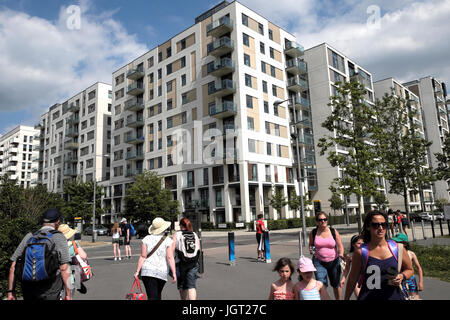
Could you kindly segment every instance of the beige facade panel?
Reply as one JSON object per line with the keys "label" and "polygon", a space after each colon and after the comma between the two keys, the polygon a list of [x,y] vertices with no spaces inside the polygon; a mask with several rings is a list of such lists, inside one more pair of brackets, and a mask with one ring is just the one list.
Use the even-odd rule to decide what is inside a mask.
{"label": "beige facade panel", "polygon": [[265,150],[264,145],[265,145],[264,141],[262,141],[256,140],[256,153],[259,154],[265,154]]}
{"label": "beige facade panel", "polygon": [[206,84],[202,86],[202,94],[203,100],[202,98],[203,110],[203,117],[205,117],[209,115],[209,103],[213,102],[215,101],[214,97],[210,97],[208,94],[208,84]]}
{"label": "beige facade panel", "polygon": [[281,146],[281,156],[284,158],[289,158],[289,147],[287,146]]}
{"label": "beige facade panel", "polygon": [[197,89],[195,88],[191,89],[190,91],[186,92],[186,103],[189,103],[194,101],[197,100]]}
{"label": "beige facade panel", "polygon": [[183,49],[181,49],[181,44],[182,42],[183,41],[181,40],[176,43],[177,53],[195,44],[195,33],[193,33],[187,37],[183,39],[184,41],[185,39],[185,48]]}
{"label": "beige facade panel", "polygon": [[202,57],[206,57],[207,55],[207,44],[211,42],[213,38],[211,36],[207,36],[207,33],[206,29],[207,25],[211,24],[213,20],[212,21],[212,16],[200,22],[201,26],[201,34],[202,40],[201,38],[202,44],[202,50],[201,55]]}
{"label": "beige facade panel", "polygon": [[286,119],[286,108],[281,106],[279,106],[278,109],[278,113],[280,118]]}
{"label": "beige facade panel", "polygon": [[191,81],[196,81],[196,55],[194,50],[192,53],[191,51]]}
{"label": "beige facade panel", "polygon": [[275,77],[279,80],[284,81],[284,73],[281,69],[275,68]]}
{"label": "beige facade panel", "polygon": [[176,106],[176,102],[177,92],[176,83],[177,83],[175,79],[168,81],[168,83],[171,82],[172,84],[172,91],[168,93],[167,94],[167,100],[172,99],[175,108]]}
{"label": "beige facade panel", "polygon": [[288,138],[288,131],[286,126],[281,126],[280,124],[280,136],[284,138]]}
{"label": "beige facade panel", "polygon": [[249,36],[249,46],[243,46],[244,52],[245,54],[249,55],[250,59],[250,67],[256,70],[256,61],[255,44],[255,40],[253,37]]}
{"label": "beige facade panel", "polygon": [[285,96],[284,89],[280,87],[276,86],[275,85],[276,89],[277,97],[284,100],[285,98]]}
{"label": "beige facade panel", "polygon": [[193,108],[191,113],[192,115],[192,121],[198,120],[197,119],[197,108]]}
{"label": "beige facade panel", "polygon": [[253,89],[258,90],[258,82],[256,77],[251,76],[251,81],[252,87]]}
{"label": "beige facade panel", "polygon": [[268,23],[268,27],[271,31],[272,29],[273,37],[273,41],[279,44],[281,44],[280,28],[273,24],[269,22]]}
{"label": "beige facade panel", "polygon": [[162,60],[158,62],[160,62],[166,59],[167,57],[167,48],[170,48],[171,46],[171,40],[169,40],[159,46],[158,47],[158,53],[161,52],[162,52]]}
{"label": "beige facade panel", "polygon": [[248,27],[254,31],[257,32],[259,32],[258,26],[258,22],[250,17],[248,17]]}

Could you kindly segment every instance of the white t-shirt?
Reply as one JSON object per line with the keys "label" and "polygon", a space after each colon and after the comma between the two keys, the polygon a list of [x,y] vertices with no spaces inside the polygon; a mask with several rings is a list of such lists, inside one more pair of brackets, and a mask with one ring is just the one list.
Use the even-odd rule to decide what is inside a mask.
{"label": "white t-shirt", "polygon": [[[172,238],[167,237],[164,241],[152,255],[152,256],[146,259],[142,267],[141,272],[141,276],[146,276],[158,278],[167,281],[169,268],[166,256],[166,249],[172,245]],[[141,241],[146,245],[147,249],[147,256],[161,239],[163,235],[148,235]]]}

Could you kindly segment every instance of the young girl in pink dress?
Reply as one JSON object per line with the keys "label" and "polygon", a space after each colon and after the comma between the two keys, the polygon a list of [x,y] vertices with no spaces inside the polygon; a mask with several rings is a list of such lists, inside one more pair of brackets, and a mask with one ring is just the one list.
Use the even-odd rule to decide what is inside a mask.
{"label": "young girl in pink dress", "polygon": [[280,279],[272,283],[270,291],[269,300],[294,300],[295,296],[294,291],[294,285],[291,280],[291,275],[295,272],[295,267],[289,258],[282,258],[278,260],[278,261],[273,271],[277,271],[280,277]]}

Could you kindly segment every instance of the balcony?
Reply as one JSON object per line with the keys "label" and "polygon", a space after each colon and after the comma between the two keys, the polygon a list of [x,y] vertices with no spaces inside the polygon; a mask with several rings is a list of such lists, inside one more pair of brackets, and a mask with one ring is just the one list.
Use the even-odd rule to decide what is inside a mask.
{"label": "balcony", "polygon": [[77,176],[77,169],[71,168],[73,169],[65,169],[63,173],[64,176]]}
{"label": "balcony", "polygon": [[127,93],[128,95],[132,95],[136,96],[145,92],[143,83],[139,82],[135,82],[129,85],[128,85],[127,89]]}
{"label": "balcony", "polygon": [[233,22],[229,17],[225,16],[213,21],[210,25],[209,23],[206,27],[207,36],[212,36],[217,38],[223,35],[232,31],[233,29]]}
{"label": "balcony", "polygon": [[290,55],[288,56],[295,57],[302,56],[304,53],[304,47],[294,41],[290,41],[285,43],[285,54]]}
{"label": "balcony", "polygon": [[125,143],[133,144],[137,144],[144,143],[145,139],[144,136],[139,136],[139,138],[136,134],[128,133],[125,137]]}
{"label": "balcony", "polygon": [[309,110],[310,108],[310,103],[308,99],[304,98],[299,95],[295,95],[297,96],[292,96],[290,100],[289,99],[289,104],[292,106],[298,107],[303,110]]}
{"label": "balcony", "polygon": [[307,91],[308,89],[308,82],[298,76],[288,78],[287,85],[288,90],[290,90],[298,92]]}
{"label": "balcony", "polygon": [[143,173],[143,170],[141,169],[127,169],[125,175],[125,177],[133,177]]}
{"label": "balcony", "polygon": [[438,108],[440,116],[441,115],[442,116],[446,116],[447,114],[447,112],[443,106],[439,106]]}
{"label": "balcony", "polygon": [[[237,110],[236,106],[233,102],[229,102],[227,101],[225,102],[209,106],[209,115],[214,118],[221,119],[226,117],[233,116],[237,114]],[[233,128],[234,130],[234,125]]]}
{"label": "balcony", "polygon": [[314,142],[313,135],[305,133],[304,133],[299,136],[298,141],[300,145],[314,145]]}
{"label": "balcony", "polygon": [[80,110],[79,104],[77,104],[74,102],[73,102],[69,104],[67,111],[72,112],[76,112]]}
{"label": "balcony", "polygon": [[18,169],[19,168],[15,165],[9,165],[7,171],[10,172],[16,172]]}
{"label": "balcony", "polygon": [[233,72],[235,69],[235,67],[232,59],[228,58],[222,58],[219,63],[213,62],[209,63],[207,66],[207,73],[217,77],[220,77],[226,74]]}
{"label": "balcony", "polygon": [[67,119],[66,124],[71,125],[78,124],[79,122],[79,117],[77,116],[71,115],[73,116],[71,116]]}
{"label": "balcony", "polygon": [[125,160],[134,161],[140,160],[144,160],[144,153],[141,151],[138,152],[134,151],[129,151],[131,152],[127,152],[125,159]]}
{"label": "balcony", "polygon": [[296,59],[291,59],[286,62],[286,71],[288,72],[296,75],[305,74],[307,73],[307,65],[305,62],[295,58]]}
{"label": "balcony", "polygon": [[70,138],[77,137],[79,134],[78,130],[75,130],[74,128],[70,128],[66,129],[65,133],[66,137],[72,137]]}
{"label": "balcony", "polygon": [[301,157],[301,161],[300,165],[303,167],[310,167],[314,166],[315,162],[315,156],[314,154],[306,153],[304,157],[302,155]]}
{"label": "balcony", "polygon": [[208,86],[208,94],[217,97],[221,97],[226,95],[233,94],[236,90],[234,81],[227,79],[215,84],[213,85],[215,86]]}
{"label": "balcony", "polygon": [[141,98],[132,98],[134,99],[130,99],[125,102],[125,110],[128,111],[139,111],[144,110],[145,106],[144,104],[144,100]]}
{"label": "balcony", "polygon": [[234,42],[228,37],[223,37],[222,39],[216,40],[212,42],[207,45],[207,53],[208,55],[212,55],[218,57],[231,52],[234,50]]}
{"label": "balcony", "polygon": [[67,150],[74,150],[79,148],[79,146],[78,142],[74,142],[73,141],[69,142],[65,142],[64,145],[64,149]]}
{"label": "balcony", "polygon": [[139,127],[143,127],[145,123],[144,122],[143,116],[137,116],[135,117],[133,116],[129,117],[127,117],[126,122],[126,126],[129,127],[135,128]]}
{"label": "balcony", "polygon": [[78,162],[78,156],[73,154],[68,154],[65,158],[64,162],[69,163],[74,163]]}
{"label": "balcony", "polygon": [[310,128],[312,127],[312,123],[311,118],[310,118],[306,116],[302,116],[301,119],[300,117],[296,123],[296,125],[300,128]]}
{"label": "balcony", "polygon": [[144,75],[144,71],[142,67],[138,68],[133,68],[127,71],[127,76],[126,74],[127,79],[136,80],[143,78],[145,74]]}

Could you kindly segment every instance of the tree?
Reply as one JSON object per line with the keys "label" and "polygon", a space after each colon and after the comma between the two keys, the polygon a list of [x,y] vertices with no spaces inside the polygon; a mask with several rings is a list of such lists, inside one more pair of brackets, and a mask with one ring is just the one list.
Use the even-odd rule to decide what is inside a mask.
{"label": "tree", "polygon": [[436,153],[435,155],[438,162],[438,165],[435,171],[438,180],[450,181],[450,133],[446,132],[444,139],[443,152],[441,153]]}
{"label": "tree", "polygon": [[386,196],[385,193],[381,192],[379,192],[374,195],[374,201],[377,206],[378,210],[385,211],[388,204],[388,201]]}
{"label": "tree", "polygon": [[[322,127],[326,128],[331,134],[320,139],[318,144],[321,156],[328,152],[327,159],[333,167],[345,168],[345,177],[333,179],[332,186],[338,189],[345,189],[347,194],[353,194],[357,196],[359,209],[357,222],[360,232],[362,227],[362,215],[364,211],[364,197],[369,197],[377,193],[376,173],[380,163],[378,151],[371,138],[378,131],[374,108],[365,101],[367,91],[363,85],[353,80],[344,84],[337,82],[336,94],[330,98],[331,115],[322,123]],[[336,146],[347,150],[347,152],[336,152]]]}
{"label": "tree", "polygon": [[172,193],[168,190],[162,187],[162,177],[151,171],[144,171],[143,173],[135,177],[135,181],[127,188],[125,199],[125,216],[131,219],[146,222],[151,222],[155,217],[160,217],[168,221],[174,221],[179,213],[178,206],[179,206],[178,201],[172,199]]}
{"label": "tree", "polygon": [[[297,195],[295,191],[296,190],[291,190],[290,195],[288,202],[289,207],[294,211],[294,214],[298,209],[300,212],[301,206],[301,199],[300,195]],[[300,216],[301,218],[301,213]]]}
{"label": "tree", "polygon": [[439,212],[444,212],[444,206],[449,203],[447,199],[440,198],[442,199],[436,199],[434,204],[435,204],[436,207]]}
{"label": "tree", "polygon": [[334,212],[335,217],[336,215],[336,210],[342,210],[343,206],[344,206],[344,202],[341,198],[339,194],[335,192],[332,192],[332,197],[329,199],[327,200],[330,202],[330,206],[333,210]]}
{"label": "tree", "polygon": [[425,208],[422,191],[426,185],[430,184],[434,179],[431,171],[427,166],[427,156],[428,148],[431,143],[424,139],[417,130],[421,128],[414,119],[419,113],[413,109],[408,110],[408,103],[403,99],[395,95],[393,90],[390,95],[385,94],[381,100],[376,100],[375,105],[376,115],[379,125],[379,129],[374,136],[379,152],[382,156],[380,158],[382,163],[381,168],[384,177],[389,183],[389,192],[395,194],[403,196],[408,219],[410,218],[408,195],[409,191],[418,192],[420,196],[423,212]]}
{"label": "tree", "polygon": [[274,187],[273,189],[272,196],[270,200],[270,204],[280,215],[281,217],[281,212],[282,208],[288,204],[288,202],[285,197],[283,191],[283,189],[281,188]]}
{"label": "tree", "polygon": [[[67,221],[73,221],[75,217],[81,217],[85,222],[89,222],[92,220],[93,212],[93,203],[94,183],[93,181],[83,182],[79,180],[67,181],[64,184],[63,189],[67,199],[66,203],[62,210],[63,214]],[[101,207],[101,197],[103,193],[103,187],[97,184],[96,189],[96,217],[99,217],[104,211]]]}

